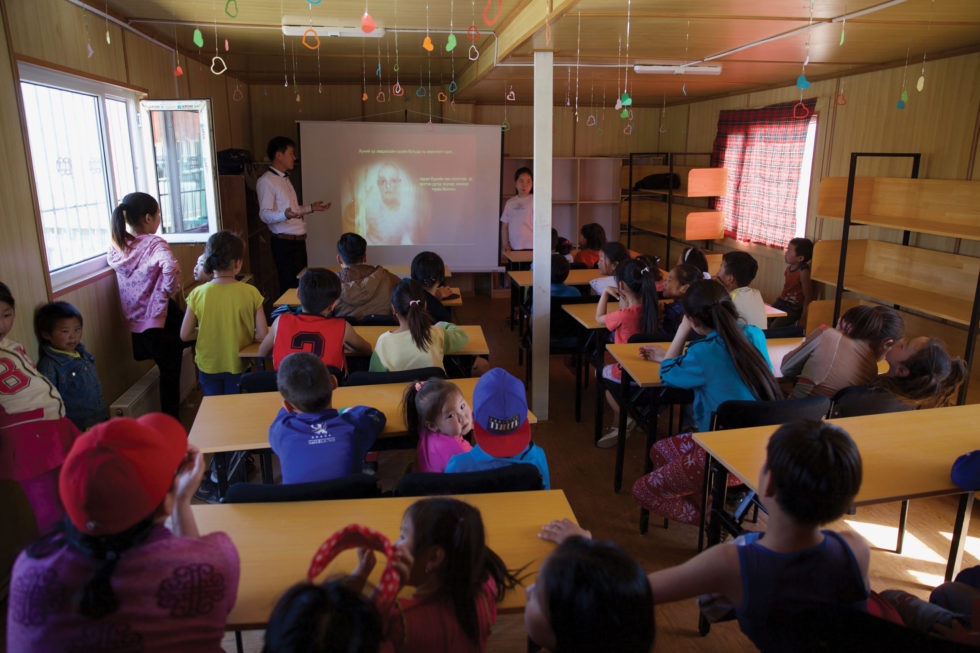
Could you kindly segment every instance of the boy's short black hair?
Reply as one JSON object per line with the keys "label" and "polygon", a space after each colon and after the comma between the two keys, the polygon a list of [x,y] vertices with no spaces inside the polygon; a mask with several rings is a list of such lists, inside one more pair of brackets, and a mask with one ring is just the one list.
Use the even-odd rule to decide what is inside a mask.
{"label": "boy's short black hair", "polygon": [[83,325],[83,319],[81,313],[72,304],[61,301],[56,301],[44,305],[38,308],[35,313],[34,322],[35,332],[39,341],[43,344],[49,344],[49,340],[41,334],[50,334],[58,320],[76,318]]}
{"label": "boy's short black hair", "polygon": [[280,136],[276,136],[270,140],[267,146],[267,154],[269,161],[274,161],[276,153],[285,152],[288,147],[293,147],[295,152],[296,147],[295,142],[288,137]]}
{"label": "boy's short black hair", "polygon": [[758,263],[751,255],[743,251],[729,251],[724,254],[722,258],[722,262],[727,273],[733,276],[738,288],[748,286],[754,279],[758,271]]}
{"label": "boy's short black hair", "polygon": [[329,407],[332,396],[332,382],[326,365],[316,356],[307,352],[298,352],[286,356],[280,363],[277,373],[277,382],[279,391],[283,398],[303,413],[313,413],[323,411]]}
{"label": "boy's short black hair", "polygon": [[273,610],[266,627],[264,651],[279,653],[342,653],[350,651],[361,653],[376,653],[380,647],[383,629],[382,618],[369,598],[348,586],[345,578],[335,578],[318,585],[303,581],[291,587],[279,600]]}
{"label": "boy's short black hair", "polygon": [[308,268],[300,277],[298,285],[298,297],[305,313],[316,315],[320,315],[334,303],[341,296],[341,283],[336,273],[326,268]]}
{"label": "boy's short black hair", "polygon": [[11,308],[15,308],[15,302],[12,294],[8,286],[2,282],[0,282],[0,302],[7,303]]}
{"label": "boy's short black hair", "polygon": [[557,253],[552,253],[551,258],[551,284],[561,284],[568,278],[570,270],[570,265],[566,258],[561,254]]}
{"label": "boy's short black hair", "polygon": [[793,247],[796,255],[804,257],[804,262],[809,262],[812,257],[814,245],[812,241],[807,238],[793,238],[789,243],[789,246]]}
{"label": "boy's short black hair", "polygon": [[441,285],[445,280],[445,265],[443,260],[437,253],[429,251],[424,251],[418,253],[413,259],[411,265],[411,278],[421,283],[424,287],[428,288]]}
{"label": "boy's short black hair", "polygon": [[766,465],[775,489],[775,500],[784,511],[800,524],[818,526],[837,519],[849,509],[862,482],[862,461],[857,446],[847,432],[837,426],[818,420],[798,420],[780,426],[768,441]]}
{"label": "boy's short black hair", "polygon": [[355,265],[363,262],[366,257],[367,242],[363,237],[356,233],[348,232],[341,235],[337,243],[337,249],[343,263],[347,265]]}

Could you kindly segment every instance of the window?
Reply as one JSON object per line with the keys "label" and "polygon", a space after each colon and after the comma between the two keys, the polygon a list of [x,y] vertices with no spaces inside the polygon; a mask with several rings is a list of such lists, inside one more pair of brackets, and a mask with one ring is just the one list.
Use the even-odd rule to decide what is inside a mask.
{"label": "window", "polygon": [[728,194],[717,201],[716,207],[725,213],[725,235],[740,241],[783,247],[793,238],[804,234],[817,118],[812,114],[815,99],[802,101],[805,111],[796,103],[773,105],[762,109],[721,111],[712,157],[712,165],[728,168]]}
{"label": "window", "polygon": [[53,287],[58,288],[105,267],[105,253],[110,243],[110,214],[126,194],[138,190],[153,194],[160,200],[163,217],[161,235],[172,241],[203,241],[217,228],[216,183],[209,100],[143,102],[141,93],[125,88],[21,62],[19,66],[27,129],[41,219],[42,234]]}

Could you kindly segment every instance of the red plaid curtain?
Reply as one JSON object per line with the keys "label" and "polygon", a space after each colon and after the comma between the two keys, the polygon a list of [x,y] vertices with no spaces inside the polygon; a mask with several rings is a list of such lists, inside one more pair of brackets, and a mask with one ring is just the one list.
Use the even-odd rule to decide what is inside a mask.
{"label": "red plaid curtain", "polygon": [[716,207],[725,213],[725,235],[740,241],[784,247],[795,235],[796,199],[809,118],[815,106],[816,98],[802,101],[808,110],[805,118],[796,117],[804,111],[794,102],[774,105],[756,110],[726,110],[720,112],[717,135],[714,143],[711,166],[728,168],[728,195],[716,201]]}

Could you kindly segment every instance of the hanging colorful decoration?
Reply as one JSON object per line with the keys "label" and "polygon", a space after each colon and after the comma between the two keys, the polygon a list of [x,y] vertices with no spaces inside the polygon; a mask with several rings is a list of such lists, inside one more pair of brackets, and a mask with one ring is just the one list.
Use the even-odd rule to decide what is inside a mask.
{"label": "hanging colorful decoration", "polygon": [[235,89],[232,96],[233,101],[237,102],[241,102],[244,98],[244,94],[239,85],[238,81],[236,79],[236,84]]}
{"label": "hanging colorful decoration", "polygon": [[[282,50],[283,66],[284,84],[284,88],[288,88],[287,58],[286,51],[285,39],[285,35],[281,32],[281,42]],[[283,0],[280,0],[280,15],[283,15]]]}
{"label": "hanging colorful decoration", "polygon": [[[689,47],[690,25],[690,20],[688,20],[685,38],[685,53],[684,60],[689,62],[688,53]],[[687,95],[686,86],[686,82],[684,82],[681,89],[682,93],[686,98]]]}
{"label": "hanging colorful decoration", "polygon": [[109,21],[108,23],[109,11],[108,0],[106,0],[105,5],[105,9],[104,13],[105,19],[105,37],[107,45],[111,45],[111,38],[109,28]]}
{"label": "hanging colorful decoration", "polygon": [[579,118],[579,92],[580,70],[580,52],[581,30],[581,12],[578,12],[577,19],[577,37],[576,60],[575,100],[574,116],[577,124]]}
{"label": "hanging colorful decoration", "polygon": [[[632,106],[632,100],[628,93],[630,64],[629,66],[629,55],[631,24],[631,0],[627,0],[627,14],[626,33],[625,56],[625,67],[623,91],[620,98],[617,103],[620,106],[624,107],[621,117],[625,118],[629,116],[632,120],[632,114],[625,107]],[[623,132],[628,135],[632,134],[632,126],[629,126],[629,132]]]}
{"label": "hanging colorful decoration", "polygon": [[457,45],[457,40],[454,31],[454,0],[450,0],[450,28],[445,49],[448,52],[452,52]]}
{"label": "hanging colorful decoration", "polygon": [[487,13],[490,7],[494,0],[487,0],[486,4],[483,11],[483,17],[484,21],[487,26],[493,26],[495,22],[499,19],[501,12],[501,8],[502,0],[497,0],[497,12],[492,20],[488,18]]}
{"label": "hanging colorful decoration", "polygon": [[666,97],[664,94],[663,98],[662,109],[660,118],[660,122],[659,133],[663,134],[667,132],[666,119]]}
{"label": "hanging colorful decoration", "polygon": [[94,54],[94,51],[91,45],[91,43],[87,43],[87,58],[91,58]]}
{"label": "hanging colorful decoration", "polygon": [[907,50],[906,62],[903,70],[902,83],[902,89],[900,98],[896,104],[896,109],[902,110],[905,108],[908,102],[909,98],[906,87],[907,87],[907,75],[908,63],[910,52],[910,46]]}
{"label": "hanging colorful decoration", "polygon": [[476,44],[481,38],[480,32],[475,23],[475,0],[471,0],[471,24],[467,30],[467,38],[473,42],[470,46],[468,52],[468,59],[471,61],[476,61],[479,57],[479,51]]}
{"label": "hanging colorful decoration", "polygon": [[429,32],[429,6],[426,2],[426,32],[423,41],[422,45],[423,49],[430,53],[434,50],[434,45],[431,39]]}
{"label": "hanging colorful decoration", "polygon": [[376,29],[376,25],[374,20],[365,7],[365,11],[362,17],[361,26],[362,31],[367,34],[372,32]]}
{"label": "hanging colorful decoration", "polygon": [[814,0],[810,0],[809,18],[806,42],[805,47],[805,57],[801,68],[801,72],[796,81],[796,85],[800,92],[799,102],[794,105],[793,116],[802,119],[810,115],[810,110],[803,102],[803,91],[811,86],[810,81],[806,78],[805,71],[806,67],[809,63],[810,59],[809,53],[810,47],[811,30],[813,22]]}
{"label": "hanging colorful decoration", "polygon": [[195,28],[193,35],[193,42],[198,48],[202,48],[204,44],[203,36],[199,28]]}
{"label": "hanging colorful decoration", "polygon": [[213,22],[213,26],[215,42],[215,53],[211,63],[211,72],[216,75],[220,75],[227,71],[228,67],[223,58],[219,55],[219,51],[218,47],[219,43],[216,21],[216,15]]}
{"label": "hanging colorful decoration", "polygon": [[510,131],[511,125],[507,117],[508,109],[508,101],[510,101],[510,98],[513,93],[513,89],[511,87],[511,92],[504,95],[504,118],[501,124],[501,131],[504,132]]}
{"label": "hanging colorful decoration", "polygon": [[[232,18],[237,18],[239,14],[238,1],[236,0],[227,0],[225,6],[224,10],[227,15]],[[232,13],[232,8],[234,9],[234,13]]]}

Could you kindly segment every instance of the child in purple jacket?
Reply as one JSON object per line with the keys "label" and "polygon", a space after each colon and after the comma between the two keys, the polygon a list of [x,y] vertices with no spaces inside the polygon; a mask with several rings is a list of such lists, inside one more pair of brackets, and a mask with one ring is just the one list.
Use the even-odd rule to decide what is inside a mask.
{"label": "child in purple jacket", "polygon": [[406,389],[403,402],[406,425],[409,433],[418,433],[417,457],[412,472],[443,472],[450,458],[456,455],[470,451],[473,446],[463,437],[473,429],[471,408],[456,385],[443,379],[434,377],[426,381],[413,382]]}

